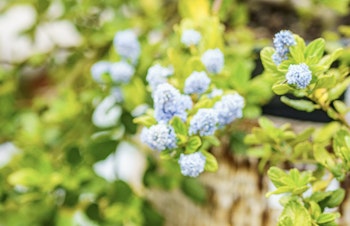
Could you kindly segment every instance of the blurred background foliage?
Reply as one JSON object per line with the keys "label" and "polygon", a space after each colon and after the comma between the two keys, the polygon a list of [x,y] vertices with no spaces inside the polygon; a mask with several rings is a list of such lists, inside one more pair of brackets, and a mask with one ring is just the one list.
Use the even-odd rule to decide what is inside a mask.
{"label": "blurred background foliage", "polygon": [[[0,57],[0,144],[10,144],[13,155],[10,161],[0,166],[0,225],[162,225],[163,219],[142,195],[142,190],[150,185],[167,189],[179,187],[196,202],[205,203],[206,191],[195,179],[183,178],[172,162],[159,162],[151,152],[145,151],[147,158],[147,166],[142,186],[137,188],[120,179],[108,180],[95,173],[94,164],[107,158],[123,140],[141,147],[135,136],[139,129],[133,124],[132,111],[142,103],[153,104],[145,84],[147,69],[156,62],[173,65],[184,69],[186,53],[179,43],[181,29],[194,24],[201,28],[207,42],[206,47],[225,47],[226,73],[228,80],[222,80],[223,85],[236,90],[246,98],[248,102],[243,114],[248,118],[257,118],[261,113],[261,107],[273,96],[267,85],[272,82],[262,76],[251,78],[253,74],[258,75],[261,70],[256,65],[259,49],[266,44],[275,32],[283,28],[291,29],[307,38],[313,38],[322,34],[337,41],[341,36],[336,30],[338,25],[348,18],[348,0],[330,1],[323,0],[305,1],[249,1],[227,0],[220,1],[188,0],[129,0],[81,1],[65,0],[5,0],[0,2],[0,13],[5,16],[15,8],[21,6],[29,7],[33,12],[34,22],[21,31],[17,36],[28,38],[33,46],[40,42],[38,38],[43,28],[53,26],[59,22],[67,22],[78,36],[76,44],[70,45],[63,44],[51,36],[52,45],[43,51],[33,51],[24,57]],[[122,87],[125,100],[119,105],[123,110],[118,123],[111,128],[101,129],[90,123],[95,106],[110,92],[111,86],[100,87],[91,79],[90,66],[98,60],[119,61],[119,56],[114,52],[112,41],[116,31],[134,27],[142,46],[142,53],[137,66],[135,76],[131,83]],[[244,154],[245,147],[242,140],[244,129],[239,126],[230,130],[231,144],[236,153]],[[349,27],[344,26],[340,28],[341,34],[349,36]]]}

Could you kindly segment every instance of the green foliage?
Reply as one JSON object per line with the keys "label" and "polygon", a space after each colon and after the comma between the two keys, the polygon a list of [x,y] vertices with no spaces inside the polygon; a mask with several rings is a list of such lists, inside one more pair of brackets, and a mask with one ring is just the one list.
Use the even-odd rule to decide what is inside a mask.
{"label": "green foliage", "polygon": [[246,136],[244,140],[246,144],[250,145],[247,151],[249,155],[257,157],[261,159],[259,165],[259,169],[262,171],[267,163],[270,163],[272,165],[287,161],[292,162],[300,160],[307,160],[311,158],[312,150],[312,144],[310,141],[310,137],[314,130],[313,128],[309,128],[305,130],[298,134],[292,131],[291,125],[287,123],[283,125],[279,128],[274,125],[270,120],[262,116],[259,120],[259,127],[253,128],[251,133]]}
{"label": "green foliage", "polygon": [[[306,44],[302,38],[295,35],[297,45],[290,47],[289,59],[276,66],[271,58],[275,51],[272,47],[263,48],[260,55],[265,71],[262,75],[251,77],[255,64],[257,42],[254,32],[245,26],[249,19],[249,7],[245,2],[224,0],[220,1],[198,0],[189,1],[133,0],[80,1],[60,0],[61,13],[52,16],[52,8],[57,1],[39,0],[6,0],[0,6],[0,11],[4,14],[19,4],[25,4],[35,11],[35,22],[18,35],[36,42],[41,28],[54,22],[69,21],[79,34],[82,40],[77,46],[67,48],[56,42],[52,49],[34,54],[17,61],[1,63],[0,74],[0,144],[11,141],[19,150],[9,162],[0,167],[0,225],[77,225],[77,219],[81,219],[80,225],[163,225],[164,219],[154,209],[143,193],[144,189],[179,189],[197,204],[205,204],[208,200],[208,190],[198,180],[181,176],[177,161],[182,153],[187,154],[199,152],[206,156],[205,171],[216,172],[220,164],[210,150],[215,146],[220,146],[223,140],[229,140],[231,154],[250,155],[259,159],[259,169],[263,172],[269,165],[268,175],[277,189],[267,195],[283,194],[282,202],[284,209],[279,219],[279,225],[334,225],[339,213],[325,213],[325,208],[338,207],[343,201],[346,192],[341,189],[330,191],[326,190],[332,178],[343,180],[347,175],[350,168],[350,131],[345,116],[350,110],[339,98],[350,83],[347,54],[348,50],[336,49],[325,54],[327,42],[320,38]],[[161,152],[159,158],[144,147],[137,139],[142,127],[149,127],[156,124],[153,110],[148,109],[140,113],[140,106],[152,106],[152,95],[145,79],[149,67],[157,63],[174,66],[174,74],[168,81],[182,91],[185,80],[191,72],[206,70],[200,58],[204,51],[213,48],[221,49],[225,58],[224,69],[217,75],[209,75],[212,82],[205,95],[191,95],[194,105],[185,121],[175,116],[169,123],[175,130],[178,148]],[[114,62],[123,60],[116,52],[112,43],[116,32],[131,28],[137,31],[141,47],[141,55],[135,67],[135,74],[128,84],[118,85],[125,100],[112,105],[105,113],[116,107],[121,110],[120,117],[114,120],[112,126],[100,127],[91,123],[94,113],[115,85],[107,72],[102,77],[104,85],[98,85],[91,80],[90,69],[92,64],[100,60]],[[259,119],[259,126],[246,136],[239,126],[245,123],[244,119],[255,119],[261,115],[261,106],[269,101],[274,93],[278,95],[293,94],[297,99],[281,96],[282,102],[298,110],[310,112],[316,109],[323,109],[335,121],[317,130],[310,127],[297,134],[288,123],[278,128],[264,116]],[[190,119],[202,108],[212,108],[221,96],[207,96],[216,89],[222,89],[224,94],[240,94],[245,100],[242,120],[238,120],[211,136],[189,135]],[[123,141],[131,142],[147,156],[147,166],[140,189],[118,178],[110,181],[97,175],[94,165],[114,155],[118,146]],[[286,83],[285,75],[290,64],[306,63],[312,72],[312,81],[306,89],[299,89]],[[185,48],[181,41],[181,33],[190,28],[198,30],[202,36],[200,44]],[[276,167],[285,163],[293,166],[299,163],[313,164],[317,167],[314,172],[292,169],[288,172]],[[348,0],[335,2],[320,0],[315,2],[328,6],[342,14],[347,13]],[[348,27],[344,26],[340,29],[343,34],[350,34]],[[343,60],[338,67],[332,66],[337,59]],[[310,196],[305,196],[307,189],[313,189]]]}
{"label": "green foliage", "polygon": [[[270,47],[264,48],[261,52],[262,61],[265,68],[265,73],[275,81],[271,89],[278,95],[292,94],[297,99],[292,99],[285,96],[281,96],[281,101],[292,108],[302,111],[311,112],[317,109],[323,109],[334,121],[318,129],[308,128],[297,135],[293,132],[288,130],[289,126],[283,124],[279,129],[266,119],[260,119],[258,128],[253,128],[252,133],[245,138],[246,143],[253,146],[249,149],[251,154],[261,158],[260,164],[269,162],[272,166],[268,171],[268,176],[276,187],[276,190],[269,192],[267,196],[274,194],[285,194],[281,200],[284,209],[279,219],[279,225],[336,225],[336,219],[341,215],[337,212],[325,213],[325,208],[331,208],[342,204],[345,192],[341,189],[330,191],[326,190],[333,177],[340,181],[344,180],[349,171],[349,146],[350,142],[349,133],[349,125],[345,118],[349,110],[345,103],[338,99],[344,92],[350,83],[348,77],[349,71],[348,67],[341,63],[337,67],[331,66],[343,53],[342,49],[337,49],[325,56],[325,40],[317,39],[311,42],[306,46],[304,41],[301,37],[294,35],[296,45],[289,47],[288,59],[283,61],[279,66],[275,65],[271,58],[275,50]],[[309,67],[312,73],[312,79],[305,89],[300,89],[287,83],[285,76],[290,65],[304,63]],[[313,164],[317,167],[314,172],[308,171],[300,173],[296,168],[292,169],[288,173],[272,165],[281,164],[281,162],[287,162],[296,166],[301,163],[306,164]],[[312,187],[312,194],[307,198],[304,193]]]}

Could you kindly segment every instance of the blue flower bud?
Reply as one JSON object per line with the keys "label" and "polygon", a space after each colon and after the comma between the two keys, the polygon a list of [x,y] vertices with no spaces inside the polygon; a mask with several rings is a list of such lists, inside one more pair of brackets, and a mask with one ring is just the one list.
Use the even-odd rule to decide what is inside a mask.
{"label": "blue flower bud", "polygon": [[110,74],[111,78],[114,83],[128,83],[134,74],[135,71],[133,67],[129,64],[123,61],[122,61],[120,62],[119,62],[111,64],[110,69]]}
{"label": "blue flower bud", "polygon": [[151,148],[158,151],[162,151],[166,149],[172,149],[177,147],[176,142],[176,137],[174,129],[169,125],[161,123],[160,124],[154,125],[149,128],[144,128],[141,133],[141,141],[148,145]]}
{"label": "blue flower bud", "polygon": [[184,92],[187,94],[201,94],[205,92],[208,88],[210,83],[210,80],[206,73],[203,71],[201,72],[193,71],[190,76],[186,79],[185,83]]}
{"label": "blue flower bud", "polygon": [[217,49],[212,49],[208,50],[202,55],[201,60],[204,65],[209,73],[211,73],[215,74],[220,73],[223,68],[224,64],[224,56],[220,49],[216,48]]}
{"label": "blue flower bud", "polygon": [[290,85],[294,85],[298,88],[301,89],[305,88],[310,84],[312,77],[312,73],[309,68],[305,63],[301,63],[301,64],[294,65],[290,65],[287,72],[286,77],[287,83]]}
{"label": "blue flower bud", "polygon": [[133,64],[136,63],[141,51],[139,42],[138,42],[136,34],[131,30],[129,29],[130,30],[125,30],[117,32],[113,40],[114,46],[118,54],[123,58],[127,60],[130,60]]}
{"label": "blue flower bud", "polygon": [[167,77],[168,77],[173,74],[173,68],[169,67],[164,67],[158,64],[155,65],[149,68],[146,77],[146,79],[153,91],[154,90],[155,90],[159,84],[166,83],[167,81]]}
{"label": "blue flower bud", "polygon": [[99,83],[103,83],[102,75],[104,74],[108,74],[109,72],[110,67],[111,63],[106,61],[99,61],[92,65],[91,69],[90,69],[92,77],[95,81]]}
{"label": "blue flower bud", "polygon": [[197,31],[192,29],[188,29],[188,30],[183,31],[181,38],[181,42],[188,47],[192,45],[196,45],[200,42],[201,38],[201,34]]}
{"label": "blue flower bud", "polygon": [[202,108],[204,109],[199,109],[198,111],[193,117],[190,122],[189,134],[191,135],[199,133],[199,135],[204,136],[209,136],[214,134],[217,128],[218,118],[217,112],[212,109]]}
{"label": "blue flower bud", "polygon": [[178,162],[180,166],[181,172],[184,176],[195,177],[196,177],[201,173],[204,171],[206,160],[205,156],[201,153],[199,152],[195,152],[195,153],[184,155],[186,154],[181,154],[179,159]]}
{"label": "blue flower bud", "polygon": [[177,89],[168,83],[159,84],[153,96],[154,98],[154,103],[155,117],[158,122],[167,122],[176,115],[185,121],[187,116],[186,110],[188,107],[189,103],[186,104],[186,100],[184,98]]}
{"label": "blue flower bud", "polygon": [[238,94],[228,94],[223,96],[221,100],[217,102],[214,106],[214,108],[218,115],[218,122],[220,127],[221,127],[230,123],[236,119],[237,118],[241,118],[242,116],[242,110],[244,106],[244,101],[243,97]]}
{"label": "blue flower bud", "polygon": [[273,41],[274,46],[275,48],[275,52],[272,57],[273,60],[276,65],[278,65],[284,60],[288,59],[289,49],[290,46],[292,46],[296,45],[296,42],[294,38],[293,33],[287,30],[283,30],[275,34]]}

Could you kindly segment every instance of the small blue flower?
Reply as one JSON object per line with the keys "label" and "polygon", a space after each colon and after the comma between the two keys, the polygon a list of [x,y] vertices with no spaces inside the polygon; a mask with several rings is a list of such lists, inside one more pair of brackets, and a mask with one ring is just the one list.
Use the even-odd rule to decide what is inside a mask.
{"label": "small blue flower", "polygon": [[188,29],[188,30],[183,31],[181,38],[181,42],[188,47],[192,45],[196,45],[200,42],[201,38],[201,34],[197,31],[192,29]]}
{"label": "small blue flower", "polygon": [[95,81],[99,83],[103,83],[103,79],[102,78],[103,74],[108,74],[109,72],[110,67],[111,63],[106,61],[99,61],[92,65],[91,69],[90,69],[92,77]]}
{"label": "small blue flower", "polygon": [[158,122],[167,122],[175,116],[179,116],[181,119],[186,120],[187,115],[186,110],[189,106],[188,107],[189,103],[186,104],[186,100],[184,98],[177,89],[168,83],[159,84],[153,96],[154,98],[154,103],[155,117]]}
{"label": "small blue flower", "polygon": [[220,49],[216,48],[217,49],[212,49],[208,50],[202,55],[201,60],[204,65],[209,73],[211,73],[215,74],[220,73],[223,68],[224,64],[224,56]]}
{"label": "small blue flower", "polygon": [[187,95],[181,95],[180,106],[181,109],[188,110],[192,108],[193,107],[193,103],[191,97]]}
{"label": "small blue flower", "polygon": [[118,54],[123,58],[131,61],[133,64],[137,62],[137,60],[139,57],[141,49],[136,35],[133,31],[129,29],[130,30],[125,30],[117,32],[113,40],[114,46]]}
{"label": "small blue flower", "polygon": [[203,71],[201,72],[193,71],[190,76],[186,79],[185,83],[184,92],[187,94],[201,94],[205,92],[208,88],[210,83],[210,80],[206,73]]}
{"label": "small blue flower", "polygon": [[180,166],[181,172],[184,176],[195,177],[196,177],[201,173],[204,171],[206,160],[205,156],[200,152],[195,152],[195,153],[184,155],[186,154],[181,154],[179,159],[178,162]]}
{"label": "small blue flower", "polygon": [[278,65],[284,60],[288,59],[289,47],[292,46],[296,45],[296,42],[293,36],[293,33],[287,30],[283,30],[275,34],[273,41],[274,46],[275,48],[275,52],[272,57],[273,60],[276,65]]}
{"label": "small blue flower", "polygon": [[309,68],[305,63],[301,63],[301,64],[294,65],[290,65],[287,72],[286,77],[287,83],[290,85],[294,85],[298,88],[301,89],[305,88],[310,84],[312,77],[312,73]]}
{"label": "small blue flower", "polygon": [[282,55],[284,56],[279,55],[276,51],[272,56],[272,59],[273,61],[277,66],[282,63],[282,61],[286,60],[288,59],[288,55]]}
{"label": "small blue flower", "polygon": [[154,125],[149,128],[144,128],[141,133],[141,141],[148,145],[151,148],[158,151],[162,151],[166,149],[172,149],[177,147],[176,142],[176,137],[174,129],[169,125],[165,125],[167,124],[159,123],[161,124]]}
{"label": "small blue flower", "polygon": [[133,67],[129,64],[123,61],[122,61],[115,63],[111,64],[110,69],[110,74],[111,78],[114,83],[128,83],[134,74],[135,71]]}
{"label": "small blue flower", "polygon": [[153,91],[154,90],[155,90],[159,84],[166,83],[167,81],[167,77],[168,77],[173,74],[173,68],[171,67],[164,67],[159,64],[157,64],[149,68],[146,77],[146,79]]}
{"label": "small blue flower", "polygon": [[218,115],[218,122],[220,127],[221,127],[230,123],[236,119],[237,118],[241,118],[242,116],[242,110],[244,106],[244,101],[243,97],[238,94],[228,94],[223,96],[221,100],[217,102],[214,106],[214,108]]}
{"label": "small blue flower", "polygon": [[212,109],[207,108],[199,109],[198,111],[193,117],[190,122],[189,134],[191,135],[199,133],[202,136],[209,136],[214,134],[217,128],[218,118],[217,112]]}

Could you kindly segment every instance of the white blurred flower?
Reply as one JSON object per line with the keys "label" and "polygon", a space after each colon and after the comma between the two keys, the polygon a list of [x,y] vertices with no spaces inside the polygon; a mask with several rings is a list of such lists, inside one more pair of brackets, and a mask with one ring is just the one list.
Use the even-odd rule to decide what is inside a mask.
{"label": "white blurred flower", "polygon": [[110,127],[116,125],[122,113],[122,110],[120,106],[115,104],[117,104],[117,98],[111,95],[105,98],[96,108],[92,116],[92,121],[95,126],[103,128]]}

